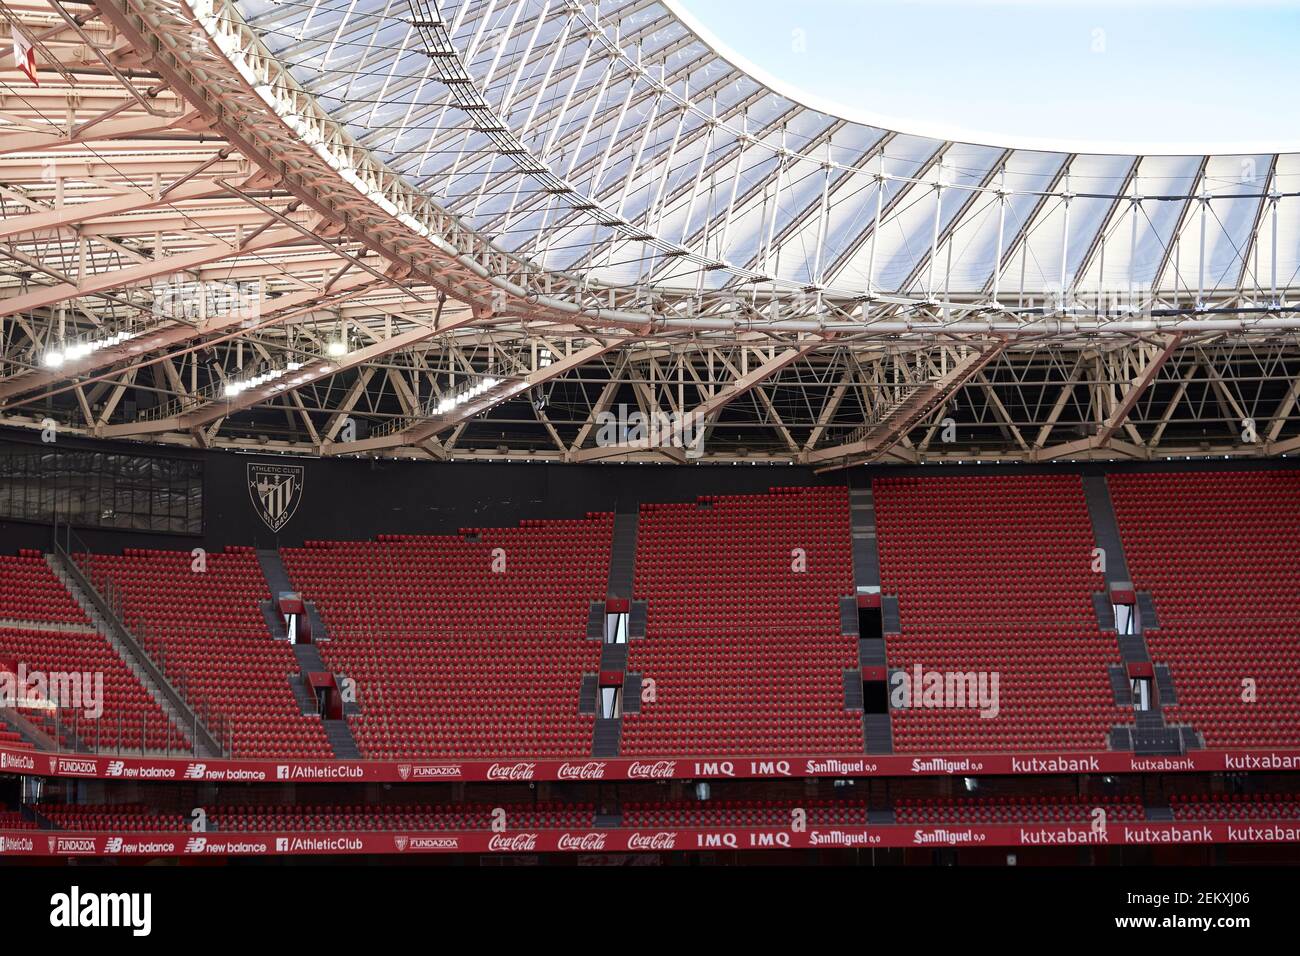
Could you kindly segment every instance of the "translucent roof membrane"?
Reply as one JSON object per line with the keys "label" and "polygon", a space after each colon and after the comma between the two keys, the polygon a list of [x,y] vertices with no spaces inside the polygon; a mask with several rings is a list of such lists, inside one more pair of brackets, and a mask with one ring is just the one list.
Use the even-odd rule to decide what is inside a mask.
{"label": "translucent roof membrane", "polygon": [[[653,283],[672,289],[813,288],[836,294],[894,293],[921,297],[1018,299],[1078,291],[1140,288],[1191,297],[1236,289],[1261,294],[1295,286],[1300,255],[1300,171],[1294,154],[1136,155],[981,144],[884,128],[819,107],[745,68],[661,1],[572,5],[558,0],[462,0],[443,3],[371,0],[278,3],[244,0],[237,7],[292,75],[349,134],[382,162],[501,246],[557,269],[580,269],[611,284]],[[451,50],[432,49],[436,22],[451,40]],[[454,85],[471,85],[479,98],[469,107]],[[451,64],[463,78],[447,81]]]}

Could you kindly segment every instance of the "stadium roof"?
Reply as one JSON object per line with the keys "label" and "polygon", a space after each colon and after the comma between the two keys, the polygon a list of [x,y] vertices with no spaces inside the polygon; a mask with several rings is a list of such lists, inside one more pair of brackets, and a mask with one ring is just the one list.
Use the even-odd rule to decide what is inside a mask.
{"label": "stadium roof", "polygon": [[[1180,454],[1281,454],[1298,446],[1296,286],[1300,286],[1300,151],[1252,146],[1229,154],[993,140],[832,111],[753,69],[696,26],[674,1],[577,3],[558,0],[213,2],[27,0],[6,13],[33,50],[38,85],[16,70],[6,73],[0,151],[5,257],[0,422],[36,426],[49,414],[68,429],[103,436],[320,453],[566,459],[799,461],[827,468],[863,460],[1141,458]],[[687,450],[633,437],[598,443],[599,423],[617,407],[699,419],[704,439]]]}

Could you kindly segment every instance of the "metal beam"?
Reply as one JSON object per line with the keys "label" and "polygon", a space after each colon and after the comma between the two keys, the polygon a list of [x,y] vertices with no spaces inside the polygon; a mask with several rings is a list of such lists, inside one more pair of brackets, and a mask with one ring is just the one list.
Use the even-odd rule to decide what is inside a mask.
{"label": "metal beam", "polygon": [[923,386],[892,409],[875,425],[864,427],[861,435],[841,445],[811,451],[805,455],[805,461],[817,467],[818,473],[844,468],[883,457],[918,423],[928,414],[954,394],[1005,350],[1009,340],[1002,339],[981,349],[976,348],[941,377]]}
{"label": "metal beam", "polygon": [[472,323],[475,319],[472,310],[464,310],[456,318],[430,326],[421,325],[355,350],[341,357],[317,359],[306,363],[302,368],[275,381],[242,391],[237,396],[214,398],[191,410],[178,412],[167,416],[108,426],[102,429],[102,436],[108,438],[199,428],[234,413],[266,402],[288,392],[295,391],[329,376],[360,366],[393,352],[427,340],[459,326]]}
{"label": "metal beam", "polygon": [[417,444],[486,412],[500,404],[524,393],[530,389],[560,376],[605,354],[622,344],[618,339],[598,340],[595,344],[566,356],[555,358],[551,364],[537,369],[522,378],[508,380],[447,412],[411,421],[388,433],[354,441],[339,443],[328,441],[323,443],[322,454],[332,456],[365,453]]}
{"label": "metal beam", "polygon": [[1099,448],[1108,444],[1115,433],[1125,422],[1139,399],[1156,380],[1160,371],[1183,341],[1184,337],[1183,333],[1175,333],[1169,337],[1163,348],[1159,348],[1156,354],[1152,356],[1147,366],[1139,376],[1132,381],[1119,404],[1103,424],[1098,434]]}
{"label": "metal beam", "polygon": [[[795,361],[827,343],[828,339],[822,336],[813,336],[773,356],[756,368],[742,375],[727,386],[706,399],[681,417],[684,423],[701,423],[695,427],[706,428],[711,418],[727,405],[748,392]],[[572,460],[582,462],[648,451],[660,452],[670,447],[659,443],[653,443],[648,437],[639,441],[605,445],[573,452]]]}

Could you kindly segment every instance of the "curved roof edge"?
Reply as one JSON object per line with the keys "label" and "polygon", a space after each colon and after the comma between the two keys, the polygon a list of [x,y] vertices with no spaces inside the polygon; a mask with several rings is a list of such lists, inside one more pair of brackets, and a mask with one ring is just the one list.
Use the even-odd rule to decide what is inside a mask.
{"label": "curved roof edge", "polygon": [[942,124],[923,123],[851,107],[807,92],[774,76],[725,44],[706,26],[684,8],[680,0],[658,0],[718,56],[777,94],[801,106],[852,122],[891,131],[938,140],[999,148],[1056,153],[1070,153],[1094,155],[1197,156],[1300,153],[1300,140],[1277,143],[1254,142],[1192,143],[1151,143],[1093,140],[1044,139],[986,132]]}

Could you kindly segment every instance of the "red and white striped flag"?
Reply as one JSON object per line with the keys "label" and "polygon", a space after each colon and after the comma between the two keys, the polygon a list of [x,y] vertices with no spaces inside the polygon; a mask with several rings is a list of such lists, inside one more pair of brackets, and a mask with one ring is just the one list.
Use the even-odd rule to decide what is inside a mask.
{"label": "red and white striped flag", "polygon": [[15,64],[35,85],[39,86],[37,75],[35,49],[20,29],[15,24],[12,29],[12,35]]}

